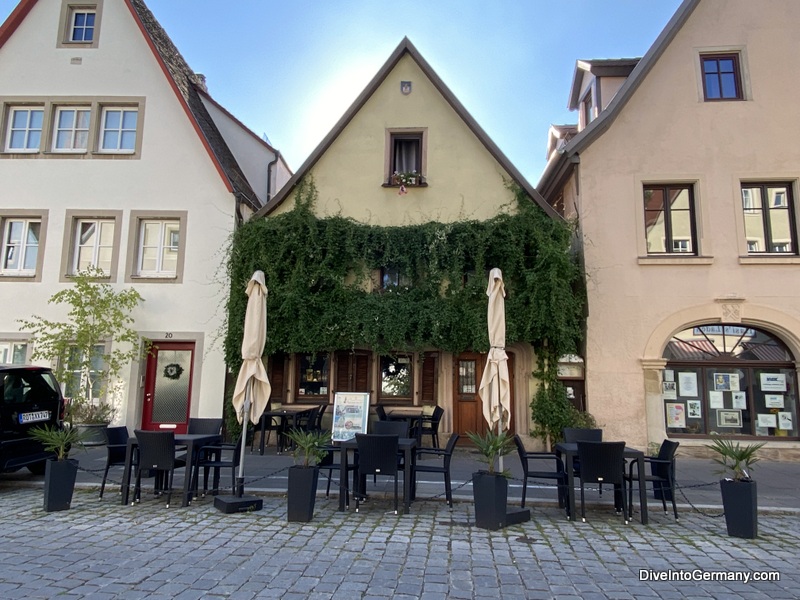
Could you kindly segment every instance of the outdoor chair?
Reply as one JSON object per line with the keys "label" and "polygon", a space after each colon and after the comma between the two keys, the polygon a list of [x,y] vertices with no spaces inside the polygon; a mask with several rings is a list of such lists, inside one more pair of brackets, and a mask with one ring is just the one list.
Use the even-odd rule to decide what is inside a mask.
{"label": "outdoor chair", "polygon": [[444,413],[444,409],[440,406],[436,406],[433,411],[432,415],[428,417],[423,415],[422,422],[421,433],[420,437],[430,435],[433,448],[439,448],[438,431],[441,419]]}
{"label": "outdoor chair", "polygon": [[129,438],[128,428],[124,426],[118,427],[108,427],[106,431],[107,441],[106,449],[107,451],[106,463],[100,490],[99,497],[102,500],[110,466],[124,466],[125,462],[127,447],[127,442]]}
{"label": "outdoor chair", "polygon": [[[554,453],[544,452],[530,452],[526,450],[519,435],[514,435],[514,440],[523,471],[523,481],[521,507],[525,507],[528,479],[543,479],[556,481],[558,502],[560,508],[568,505],[566,497],[567,476],[562,459]],[[547,463],[552,463],[553,470],[546,469]]]}
{"label": "outdoor chair", "polygon": [[606,483],[613,485],[615,492],[614,497],[615,509],[619,509],[616,502],[620,502],[624,522],[628,525],[628,514],[626,508],[626,499],[625,490],[626,486],[624,453],[625,449],[625,442],[611,442],[577,441],[578,455],[581,465],[580,489],[581,501],[581,514],[583,522],[585,522],[585,484],[590,483],[595,483],[599,485]]}
{"label": "outdoor chair", "polygon": [[190,418],[187,430],[187,434],[221,434],[223,423],[223,418]]}
{"label": "outdoor chair", "polygon": [[176,447],[175,442],[174,431],[148,431],[136,430],[135,434],[138,441],[138,449],[139,455],[136,473],[136,480],[134,492],[134,503],[141,502],[141,477],[146,476],[155,476],[155,490],[156,496],[165,491],[167,495],[166,507],[169,508],[172,493],[172,489],[175,467],[185,466],[185,461],[176,458],[175,451]]}
{"label": "outdoor chair", "polygon": [[[320,471],[326,470],[327,474],[326,499],[329,495],[331,486],[332,474],[334,470],[339,472],[340,481],[343,476],[347,482],[348,474],[357,468],[356,464],[348,462],[347,473],[341,474],[341,463],[334,460],[334,454],[342,450],[337,446],[331,445],[326,447],[327,453],[319,462]],[[345,485],[346,493],[346,506],[349,507],[349,488]]]}
{"label": "outdoor chair", "polygon": [[231,469],[231,493],[236,494],[236,473],[241,461],[241,445],[244,439],[240,436],[236,444],[222,444],[203,446],[198,450],[197,458],[194,463],[193,484],[192,488],[196,495],[199,485],[199,476],[201,466],[204,471],[204,479],[202,497],[206,496],[208,492],[208,486],[209,474],[213,469],[211,493],[216,496],[219,491],[220,473],[222,469]]}
{"label": "outdoor chair", "polygon": [[416,494],[417,475],[420,473],[434,473],[443,475],[445,488],[446,501],[449,507],[453,507],[450,464],[455,446],[459,438],[458,433],[452,433],[447,443],[445,449],[433,448],[423,448],[418,453],[418,458],[433,457],[442,458],[441,462],[434,464],[427,464],[417,461],[414,470],[413,490],[412,497]]}
{"label": "outdoor chair", "polygon": [[377,416],[380,421],[384,421],[388,420],[388,417],[386,413],[385,408],[381,405],[376,405],[375,407],[375,411]]}
{"label": "outdoor chair", "polygon": [[405,438],[409,437],[410,426],[408,420],[387,420],[385,421],[377,421],[372,424],[370,433],[388,435],[397,435],[398,437]]}
{"label": "outdoor chair", "polygon": [[320,407],[316,406],[309,411],[308,413],[298,417],[296,428],[303,431],[314,431],[314,427],[316,426],[318,415],[320,411]]}
{"label": "outdoor chair", "polygon": [[[398,515],[398,453],[399,449],[398,436],[394,435],[366,434],[355,434],[359,456],[359,475],[383,475],[394,476],[394,512]],[[355,511],[359,512],[359,494],[355,492]]]}
{"label": "outdoor chair", "polygon": [[[260,437],[261,441],[260,446],[260,454],[263,456],[265,445],[268,445],[271,432],[276,432],[277,438],[277,453],[280,454],[284,450],[285,434],[285,419],[275,416],[270,416],[262,414],[259,421]],[[280,409],[281,403],[275,402],[270,404],[267,410],[275,410]],[[255,443],[255,434],[251,443],[251,452],[253,451]]]}
{"label": "outdoor chair", "polygon": [[322,404],[319,408],[315,421],[312,427],[312,431],[323,432],[322,423],[323,417],[325,412],[329,405],[326,404]]}
{"label": "outdoor chair", "polygon": [[[677,521],[678,515],[675,500],[675,455],[680,442],[664,440],[661,445],[657,457],[644,457],[645,464],[650,464],[651,473],[645,475],[645,481],[652,482],[654,491],[659,490],[664,511],[667,515],[666,497],[669,492],[675,518]],[[628,504],[630,509],[628,518],[632,518],[633,508],[632,498],[633,488],[633,481],[639,481],[638,462],[634,460],[630,463],[628,473],[625,477],[629,486],[629,495]],[[634,466],[638,470],[634,475]]]}
{"label": "outdoor chair", "polygon": [[[564,428],[562,431],[565,443],[576,443],[580,441],[594,441],[598,442],[602,441],[602,429],[574,428]],[[574,458],[572,467],[574,476],[580,477],[580,459]],[[599,489],[599,494],[602,495],[602,485]]]}

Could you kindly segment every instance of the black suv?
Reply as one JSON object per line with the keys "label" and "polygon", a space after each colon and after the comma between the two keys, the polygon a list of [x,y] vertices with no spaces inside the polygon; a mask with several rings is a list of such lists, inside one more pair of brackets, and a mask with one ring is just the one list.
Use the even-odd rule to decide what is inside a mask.
{"label": "black suv", "polygon": [[45,451],[42,445],[27,434],[32,427],[48,425],[62,427],[64,401],[59,384],[50,369],[43,367],[0,364],[0,446],[0,472],[16,471],[25,465],[32,473],[39,474],[44,472],[46,460],[54,456],[54,453]]}

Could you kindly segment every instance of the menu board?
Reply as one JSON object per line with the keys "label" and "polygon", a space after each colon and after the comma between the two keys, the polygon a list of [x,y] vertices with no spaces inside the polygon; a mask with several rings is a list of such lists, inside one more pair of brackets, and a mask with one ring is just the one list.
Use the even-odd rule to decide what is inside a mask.
{"label": "menu board", "polygon": [[369,413],[369,393],[345,392],[336,392],[334,399],[332,437],[332,441],[346,441],[354,438],[356,433],[367,433]]}

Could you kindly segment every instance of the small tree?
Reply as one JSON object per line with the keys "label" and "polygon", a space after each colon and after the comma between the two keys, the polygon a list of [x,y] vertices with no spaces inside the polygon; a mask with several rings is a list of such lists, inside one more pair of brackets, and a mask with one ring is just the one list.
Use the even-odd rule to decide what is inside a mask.
{"label": "small tree", "polygon": [[91,267],[73,276],[73,285],[56,293],[48,300],[49,304],[68,305],[67,321],[54,321],[35,315],[28,320],[19,319],[20,329],[32,331],[34,338],[33,359],[49,360],[55,364],[55,373],[58,380],[64,382],[78,374],[77,395],[71,399],[67,409],[67,422],[97,422],[113,420],[116,408],[105,399],[114,380],[126,364],[141,357],[146,351],[137,332],[130,327],[133,322],[132,311],[144,300],[135,289],[115,291],[110,284],[99,280],[105,276],[101,269]]}

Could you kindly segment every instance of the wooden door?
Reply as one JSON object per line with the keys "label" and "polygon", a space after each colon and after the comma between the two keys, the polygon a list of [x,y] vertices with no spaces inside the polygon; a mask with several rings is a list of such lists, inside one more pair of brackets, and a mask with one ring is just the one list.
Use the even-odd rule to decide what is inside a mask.
{"label": "wooden door", "polygon": [[485,355],[477,353],[463,353],[454,358],[453,381],[453,430],[466,440],[466,433],[469,431],[484,434],[488,425],[483,417],[481,399],[478,393],[478,388],[482,375],[485,359]]}
{"label": "wooden door", "polygon": [[195,345],[194,342],[159,342],[153,343],[147,362],[144,389],[144,400],[142,412],[142,430],[172,430],[176,433],[186,433],[189,418]]}

